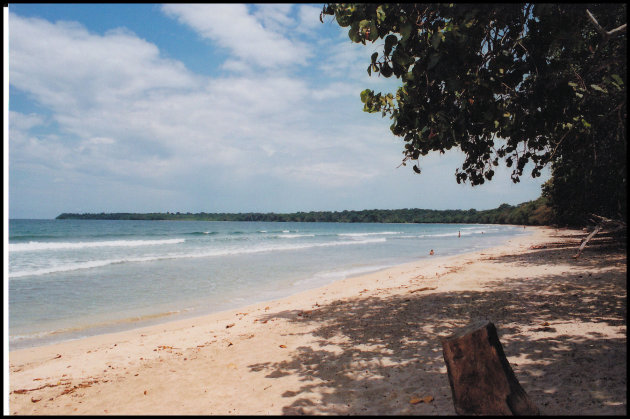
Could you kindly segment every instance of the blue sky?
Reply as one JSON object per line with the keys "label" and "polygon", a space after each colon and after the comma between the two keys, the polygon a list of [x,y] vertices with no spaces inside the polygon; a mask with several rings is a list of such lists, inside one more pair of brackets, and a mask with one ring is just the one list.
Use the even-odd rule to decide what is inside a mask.
{"label": "blue sky", "polygon": [[431,154],[420,161],[422,175],[415,175],[409,166],[400,168],[404,141],[389,132],[390,119],[363,112],[359,94],[365,88],[394,93],[399,80],[367,76],[370,55],[383,46],[352,44],[344,30],[327,16],[324,24],[319,22],[320,4],[166,4],[9,4],[9,61],[9,86],[8,197],[10,218],[53,218],[63,212],[277,212],[413,208],[444,209],[490,209],[503,203],[516,204],[537,198],[549,172],[536,180],[524,175],[519,185],[511,182],[508,169],[500,165],[493,181],[477,187],[456,184],[454,171],[464,160],[460,151]]}

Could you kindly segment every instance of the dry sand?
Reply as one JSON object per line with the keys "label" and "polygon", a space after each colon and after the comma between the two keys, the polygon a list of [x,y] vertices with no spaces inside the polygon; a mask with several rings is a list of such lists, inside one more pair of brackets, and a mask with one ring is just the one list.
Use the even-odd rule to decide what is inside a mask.
{"label": "dry sand", "polygon": [[[496,325],[504,350],[520,383],[544,415],[626,414],[626,248],[601,237],[591,241],[579,260],[572,257],[585,234],[580,231],[531,227],[532,235],[513,239],[505,246],[454,257],[440,258],[438,248],[435,258],[345,280],[283,299],[202,317],[42,347],[9,352],[10,414],[418,414],[455,415],[440,339],[472,321],[488,318]],[[431,402],[411,403],[430,395]]]}

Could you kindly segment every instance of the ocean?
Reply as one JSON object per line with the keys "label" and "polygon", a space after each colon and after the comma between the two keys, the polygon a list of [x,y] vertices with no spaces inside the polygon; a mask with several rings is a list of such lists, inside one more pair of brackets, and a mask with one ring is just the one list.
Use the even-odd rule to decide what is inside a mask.
{"label": "ocean", "polygon": [[217,312],[290,295],[348,277],[380,270],[399,264],[428,258],[432,248],[437,256],[448,256],[500,245],[515,236],[530,233],[521,227],[500,225],[456,224],[302,223],[254,222],[67,220],[16,220],[9,220],[8,258],[9,262],[9,344],[11,350],[129,329],[161,322]]}

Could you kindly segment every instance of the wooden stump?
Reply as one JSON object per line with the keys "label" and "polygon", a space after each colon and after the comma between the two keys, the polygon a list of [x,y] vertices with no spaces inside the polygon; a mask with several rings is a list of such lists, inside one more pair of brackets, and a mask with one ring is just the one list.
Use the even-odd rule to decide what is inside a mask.
{"label": "wooden stump", "polygon": [[488,319],[468,325],[458,330],[452,335],[442,340],[443,354],[445,360],[456,413],[462,415],[539,415],[538,409],[528,396],[519,383],[505,355],[494,325]]}

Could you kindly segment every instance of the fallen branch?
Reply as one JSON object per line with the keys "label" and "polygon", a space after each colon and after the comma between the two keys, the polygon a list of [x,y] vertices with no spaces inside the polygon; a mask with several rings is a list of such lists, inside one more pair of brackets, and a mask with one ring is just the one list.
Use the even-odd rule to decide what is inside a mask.
{"label": "fallen branch", "polygon": [[628,227],[624,221],[612,219],[601,216],[594,214],[590,214],[593,222],[606,228],[611,230],[611,232],[614,232],[625,229]]}
{"label": "fallen branch", "polygon": [[589,240],[603,228],[601,225],[598,225],[586,238],[582,243],[579,248],[577,253],[572,257],[576,259],[579,258],[582,252]]}
{"label": "fallen branch", "polygon": [[611,233],[615,233],[626,229],[628,227],[624,221],[611,219],[595,214],[590,214],[591,221],[597,225],[592,232],[587,236],[581,244],[579,248],[577,253],[572,257],[576,259],[579,258],[583,250],[588,242],[600,231],[605,229]]}

